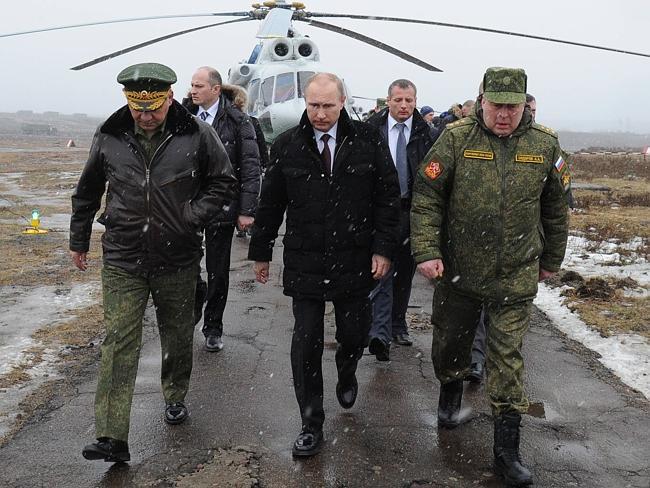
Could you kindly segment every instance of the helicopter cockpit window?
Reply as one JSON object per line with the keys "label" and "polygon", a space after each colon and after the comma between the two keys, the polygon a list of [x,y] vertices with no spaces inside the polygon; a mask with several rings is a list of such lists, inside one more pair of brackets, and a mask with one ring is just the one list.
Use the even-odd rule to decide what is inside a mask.
{"label": "helicopter cockpit window", "polygon": [[273,76],[264,79],[261,85],[261,93],[263,105],[266,107],[272,104],[274,80]]}
{"label": "helicopter cockpit window", "polygon": [[249,102],[248,109],[249,114],[255,112],[255,106],[259,97],[259,91],[260,79],[255,79],[250,82],[248,89]]}
{"label": "helicopter cockpit window", "polygon": [[298,77],[298,97],[300,98],[304,98],[304,89],[305,85],[309,78],[315,74],[315,72],[311,71],[301,71],[297,73]]}
{"label": "helicopter cockpit window", "polygon": [[294,72],[280,74],[276,77],[275,94],[275,103],[283,102],[294,99],[296,90],[295,89]]}

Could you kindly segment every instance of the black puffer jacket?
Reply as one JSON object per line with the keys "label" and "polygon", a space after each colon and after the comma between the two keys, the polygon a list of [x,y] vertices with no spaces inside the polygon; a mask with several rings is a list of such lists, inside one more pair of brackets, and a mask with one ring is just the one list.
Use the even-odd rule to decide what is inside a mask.
{"label": "black puffer jacket", "polygon": [[261,199],[249,248],[249,260],[271,261],[273,244],[286,211],[286,231],[284,239],[284,269],[283,273],[284,293],[292,297],[331,300],[339,297],[366,296],[374,283],[371,274],[371,255],[375,253],[389,258],[397,244],[399,228],[399,186],[396,172],[387,147],[377,130],[365,123],[352,121],[343,109],[338,122],[336,149],[332,176],[328,178],[323,172],[313,129],[304,112],[300,125],[280,135],[272,146],[270,162],[263,185]]}
{"label": "black puffer jacket", "polygon": [[186,267],[201,260],[201,229],[232,195],[236,182],[225,150],[214,131],[191,115],[175,100],[168,111],[163,141],[149,164],[134,134],[134,120],[126,106],[114,113],[97,131],[94,137],[89,156],[72,199],[72,212],[70,228],[70,250],[88,252],[93,219],[101,204],[102,196],[108,184],[105,210],[98,221],[107,227],[102,239],[104,262],[138,274],[162,274]]}
{"label": "black puffer jacket", "polygon": [[[238,182],[238,194],[233,200],[227,211],[221,211],[211,218],[210,224],[235,224],[238,215],[255,216],[259,197],[261,168],[260,163],[260,156],[254,128],[248,116],[232,103],[236,97],[245,96],[245,91],[240,87],[232,85],[222,85],[218,111],[212,124],[227,152]],[[185,98],[182,105],[194,115],[198,113],[198,106],[193,104],[190,98]]]}
{"label": "black puffer jacket", "polygon": [[[413,178],[409,180],[410,189],[412,189],[414,178],[425,156],[435,141],[432,135],[431,129],[416,109],[413,114],[413,118],[410,137],[407,146],[407,157]],[[389,109],[386,108],[369,118],[368,123],[379,130],[386,143],[388,143],[387,124]]]}

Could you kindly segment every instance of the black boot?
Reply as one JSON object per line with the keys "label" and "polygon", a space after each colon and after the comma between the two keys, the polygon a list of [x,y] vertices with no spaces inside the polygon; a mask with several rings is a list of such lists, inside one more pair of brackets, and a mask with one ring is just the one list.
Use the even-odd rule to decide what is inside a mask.
{"label": "black boot", "polygon": [[442,385],[441,386],[438,409],[438,425],[441,427],[451,429],[456,427],[461,424],[460,413],[463,391],[463,380],[456,380]]}
{"label": "black boot", "polygon": [[503,414],[495,418],[494,429],[494,472],[505,479],[507,486],[517,486],[515,487],[533,485],[533,481],[531,473],[526,467],[522,465],[519,452],[521,414],[512,411],[511,413]]}

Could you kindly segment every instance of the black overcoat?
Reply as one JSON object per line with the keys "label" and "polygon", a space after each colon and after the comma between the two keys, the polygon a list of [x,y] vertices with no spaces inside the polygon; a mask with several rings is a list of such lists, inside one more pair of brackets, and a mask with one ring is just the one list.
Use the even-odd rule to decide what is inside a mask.
{"label": "black overcoat", "polygon": [[390,258],[399,240],[400,193],[397,175],[387,146],[377,130],[365,123],[351,120],[343,109],[338,122],[336,147],[332,174],[329,178],[324,173],[313,130],[305,111],[299,125],[279,136],[271,148],[270,165],[263,184],[260,204],[256,217],[249,249],[249,259],[257,261],[271,261],[273,245],[286,210],[286,230],[284,238],[284,270],[283,275],[284,293],[292,297],[331,300],[336,298],[367,296],[374,282],[371,273],[371,258],[373,253]]}

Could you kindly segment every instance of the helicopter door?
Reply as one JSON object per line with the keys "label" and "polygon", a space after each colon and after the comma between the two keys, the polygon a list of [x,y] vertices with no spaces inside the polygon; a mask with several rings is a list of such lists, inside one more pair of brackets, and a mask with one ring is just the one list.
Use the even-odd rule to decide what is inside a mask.
{"label": "helicopter door", "polygon": [[294,72],[290,72],[277,75],[276,79],[275,88],[275,92],[274,103],[280,103],[288,101],[294,99],[296,91],[295,86],[295,76]]}
{"label": "helicopter door", "polygon": [[274,76],[271,76],[264,79],[261,85],[261,91],[262,103],[264,107],[269,107],[272,103],[274,84]]}

